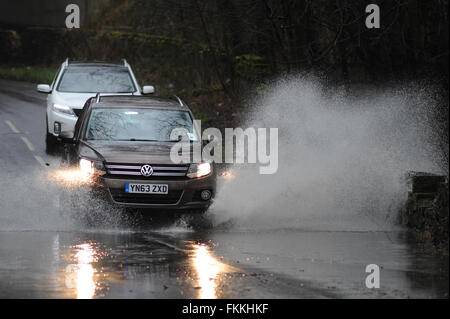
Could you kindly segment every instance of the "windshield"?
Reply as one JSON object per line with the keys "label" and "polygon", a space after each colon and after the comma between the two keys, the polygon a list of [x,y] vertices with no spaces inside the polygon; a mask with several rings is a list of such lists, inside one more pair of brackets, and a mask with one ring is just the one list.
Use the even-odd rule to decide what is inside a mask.
{"label": "windshield", "polygon": [[117,108],[105,109],[100,108],[92,110],[88,124],[85,137],[88,140],[147,141],[171,141],[170,136],[173,130],[178,129],[186,130],[190,140],[198,140],[193,126],[193,122],[189,112],[185,111],[156,109],[130,108]]}
{"label": "windshield", "polygon": [[134,84],[128,71],[126,68],[121,68],[103,67],[99,68],[85,67],[78,67],[80,68],[67,69],[62,76],[58,86],[57,90],[61,92],[84,93],[131,93],[136,91]]}

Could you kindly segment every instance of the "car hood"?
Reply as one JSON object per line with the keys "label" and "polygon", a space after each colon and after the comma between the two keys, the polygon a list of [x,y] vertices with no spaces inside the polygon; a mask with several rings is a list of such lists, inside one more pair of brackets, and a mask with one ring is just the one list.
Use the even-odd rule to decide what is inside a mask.
{"label": "car hood", "polygon": [[[89,158],[93,157],[94,153],[97,158],[108,163],[118,163],[141,164],[147,163],[154,164],[176,164],[171,159],[170,155],[171,149],[175,143],[169,142],[151,142],[129,141],[116,141],[112,142],[108,141],[83,141],[80,148],[80,156]],[[183,161],[189,164],[192,152],[192,146],[189,144],[190,151],[184,154]],[[201,144],[195,144],[199,146]]]}
{"label": "car hood", "polygon": [[[53,102],[57,104],[60,104],[69,106],[73,108],[78,109],[83,108],[84,105],[89,98],[94,97],[97,95],[93,93],[71,93],[61,92],[55,91],[53,95]],[[114,95],[131,95],[131,93],[123,94],[119,94],[113,93],[109,94],[105,93],[101,93],[101,96]]]}

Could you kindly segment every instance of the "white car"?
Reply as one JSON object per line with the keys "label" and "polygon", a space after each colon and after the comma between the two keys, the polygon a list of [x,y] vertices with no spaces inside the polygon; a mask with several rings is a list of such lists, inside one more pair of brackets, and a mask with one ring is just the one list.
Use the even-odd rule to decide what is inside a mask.
{"label": "white car", "polygon": [[73,62],[67,60],[62,64],[51,85],[45,84],[40,84],[36,87],[38,92],[48,94],[47,99],[46,124],[47,129],[46,136],[46,149],[47,153],[52,153],[57,149],[58,145],[57,136],[63,131],[74,131],[75,124],[82,109],[86,101],[98,93],[105,95],[138,95],[154,93],[154,86],[146,86],[140,87],[129,64],[123,58],[121,64],[115,64],[99,62]]}

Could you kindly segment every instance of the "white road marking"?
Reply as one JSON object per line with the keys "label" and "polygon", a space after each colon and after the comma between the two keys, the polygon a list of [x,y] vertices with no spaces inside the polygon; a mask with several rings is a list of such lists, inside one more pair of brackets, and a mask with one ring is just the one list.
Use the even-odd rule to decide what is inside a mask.
{"label": "white road marking", "polygon": [[166,246],[175,250],[183,253],[188,254],[189,252],[188,250],[179,248],[173,245],[157,239],[152,239],[153,241],[165,246]]}
{"label": "white road marking", "polygon": [[5,122],[10,128],[14,133],[20,133],[20,131],[15,127],[11,121],[7,120],[5,120]]}
{"label": "white road marking", "polygon": [[35,149],[33,145],[28,139],[27,137],[21,136],[21,138],[28,148],[29,150],[33,152]]}
{"label": "white road marking", "polygon": [[[35,151],[35,147],[33,145],[29,140],[27,137],[21,136],[21,138],[31,152]],[[20,134],[21,133],[14,125],[11,121],[7,120],[5,120],[5,122],[10,128],[13,132],[14,133]],[[42,157],[38,155],[33,155],[34,157],[41,166],[46,167],[46,164]]]}
{"label": "white road marking", "polygon": [[42,158],[43,157],[37,156],[39,155],[34,155],[34,157],[39,163],[40,164],[42,165],[40,166],[46,167],[46,163],[45,162]]}

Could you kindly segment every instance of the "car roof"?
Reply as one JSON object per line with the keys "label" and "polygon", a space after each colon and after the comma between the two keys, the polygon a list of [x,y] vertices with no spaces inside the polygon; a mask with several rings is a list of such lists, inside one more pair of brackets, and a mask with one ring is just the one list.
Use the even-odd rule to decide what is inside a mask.
{"label": "car roof", "polygon": [[67,62],[68,67],[69,66],[73,65],[76,66],[91,66],[95,65],[104,66],[124,66],[126,65],[122,62],[118,63],[101,61],[81,61],[83,60],[75,61],[71,61],[73,60]]}
{"label": "car roof", "polygon": [[67,69],[69,69],[92,68],[96,69],[103,68],[108,68],[108,69],[112,68],[120,70],[127,70],[127,67],[123,65],[119,64],[106,63],[100,62],[71,62],[71,63],[67,65]]}
{"label": "car roof", "polygon": [[188,107],[183,103],[170,99],[157,97],[140,96],[126,95],[110,95],[106,96],[100,96],[99,101],[98,101],[93,97],[94,103],[90,105],[94,108],[105,108],[103,107],[112,108],[134,107],[143,108],[162,108],[167,109],[189,111]]}

